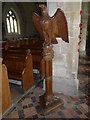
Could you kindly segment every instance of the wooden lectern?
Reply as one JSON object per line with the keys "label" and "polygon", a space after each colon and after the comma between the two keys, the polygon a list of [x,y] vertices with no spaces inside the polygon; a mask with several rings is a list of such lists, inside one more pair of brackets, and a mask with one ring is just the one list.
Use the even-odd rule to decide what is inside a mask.
{"label": "wooden lectern", "polygon": [[67,22],[65,17],[64,14],[61,9],[58,8],[55,14],[53,15],[55,16],[50,17],[48,14],[46,6],[42,4],[40,4],[39,7],[40,7],[42,11],[42,15],[40,17],[38,14],[34,13],[32,15],[32,19],[35,26],[41,36],[44,41],[43,46],[43,57],[45,65],[45,90],[46,90],[44,94],[40,96],[40,103],[43,109],[42,114],[44,115],[48,112],[49,112],[54,109],[58,106],[62,104],[63,103],[61,99],[59,99],[59,97],[54,95],[53,93],[52,86],[52,60],[54,56],[53,45],[57,43],[56,37],[61,37],[65,42],[69,42],[68,39],[68,35]]}

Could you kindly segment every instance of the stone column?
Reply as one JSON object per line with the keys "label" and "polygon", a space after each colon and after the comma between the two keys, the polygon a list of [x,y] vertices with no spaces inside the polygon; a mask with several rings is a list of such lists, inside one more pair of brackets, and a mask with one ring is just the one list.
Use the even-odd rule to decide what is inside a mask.
{"label": "stone column", "polygon": [[[54,3],[48,2],[48,7],[49,15],[52,16],[55,12],[57,8],[61,8],[64,12],[67,20],[68,25],[69,39],[69,44],[64,42],[61,38],[57,38],[58,42],[58,44],[54,45],[53,46],[55,56],[54,56],[52,68],[53,70],[53,91],[57,92],[61,92],[67,95],[77,95],[78,91],[78,87],[79,83],[77,78],[78,66],[78,54],[79,56],[78,49],[78,40],[79,42],[78,36],[80,32],[79,23],[80,25],[81,15],[80,17],[81,3],[79,2],[56,2]],[[52,7],[54,6],[54,8]],[[52,9],[53,8],[53,11]]]}

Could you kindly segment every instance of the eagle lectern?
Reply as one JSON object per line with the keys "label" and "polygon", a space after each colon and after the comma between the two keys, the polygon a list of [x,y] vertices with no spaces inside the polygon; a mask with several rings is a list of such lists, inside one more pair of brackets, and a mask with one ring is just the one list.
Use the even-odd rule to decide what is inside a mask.
{"label": "eagle lectern", "polygon": [[67,22],[65,16],[63,12],[60,8],[58,8],[55,14],[51,17],[48,15],[47,8],[44,4],[40,4],[39,6],[41,9],[41,14],[42,12],[41,16],[34,12],[32,14],[32,19],[35,26],[40,35],[44,42],[43,45],[43,58],[45,66],[45,90],[46,90],[44,94],[39,97],[40,99],[40,105],[41,105],[43,109],[42,114],[47,114],[45,113],[49,112],[54,109],[58,106],[62,104],[63,103],[61,99],[59,99],[59,97],[54,95],[52,88],[52,60],[54,56],[53,45],[54,44],[58,43],[56,39],[56,37],[61,37],[65,42],[69,43],[68,36],[68,31]]}

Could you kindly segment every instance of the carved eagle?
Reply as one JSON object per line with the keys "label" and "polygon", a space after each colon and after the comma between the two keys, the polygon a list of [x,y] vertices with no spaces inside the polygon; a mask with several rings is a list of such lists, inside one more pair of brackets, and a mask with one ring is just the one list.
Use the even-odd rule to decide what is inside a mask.
{"label": "carved eagle", "polygon": [[55,14],[51,17],[48,15],[47,9],[45,5],[44,4],[40,4],[39,7],[41,8],[41,12],[42,14],[40,15],[34,12],[32,14],[32,20],[35,27],[38,32],[43,40],[46,41],[44,40],[48,41],[49,38],[53,44],[57,43],[56,37],[61,37],[64,41],[69,43],[68,36],[68,28],[66,18],[63,12],[60,8],[58,8]]}

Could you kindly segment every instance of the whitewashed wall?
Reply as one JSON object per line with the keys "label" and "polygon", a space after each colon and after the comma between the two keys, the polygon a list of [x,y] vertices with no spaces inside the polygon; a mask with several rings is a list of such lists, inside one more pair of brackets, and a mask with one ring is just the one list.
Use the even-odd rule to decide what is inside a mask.
{"label": "whitewashed wall", "polygon": [[81,3],[79,2],[77,3],[76,1],[75,3],[71,2],[50,2],[50,0],[49,0],[48,5],[48,11],[50,16],[52,16],[55,12],[58,9],[56,8],[60,8],[64,11],[67,21],[68,25],[69,37],[69,44],[61,40],[61,38],[57,38],[58,42],[58,44],[53,45],[53,47],[55,54],[53,61],[53,90],[56,91],[61,92],[65,94],[72,95],[77,95],[78,91],[78,82],[77,78],[78,66],[78,50],[77,52],[78,46],[78,40],[79,42],[78,36],[80,32],[79,26],[81,18],[80,13],[81,7]]}

